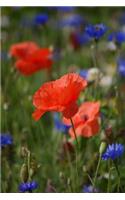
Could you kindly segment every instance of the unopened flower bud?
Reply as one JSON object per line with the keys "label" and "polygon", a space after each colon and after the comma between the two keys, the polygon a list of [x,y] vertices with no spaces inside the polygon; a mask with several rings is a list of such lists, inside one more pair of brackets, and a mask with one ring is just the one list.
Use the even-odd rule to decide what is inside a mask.
{"label": "unopened flower bud", "polygon": [[99,150],[99,154],[102,155],[102,154],[105,150],[106,146],[106,142],[102,141],[104,142],[101,142]]}

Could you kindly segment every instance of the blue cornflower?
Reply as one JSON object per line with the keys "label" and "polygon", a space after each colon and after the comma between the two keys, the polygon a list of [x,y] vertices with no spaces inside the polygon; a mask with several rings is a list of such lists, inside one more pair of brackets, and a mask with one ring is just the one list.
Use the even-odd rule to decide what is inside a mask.
{"label": "blue cornflower", "polygon": [[53,8],[57,9],[59,11],[64,12],[68,12],[73,11],[75,7],[69,6],[57,6]]}
{"label": "blue cornflower", "polygon": [[80,26],[83,22],[83,19],[81,15],[77,14],[73,14],[69,16],[65,18],[64,18],[59,22],[59,26],[62,27],[68,26],[71,27],[76,27]]}
{"label": "blue cornflower", "polygon": [[44,13],[39,13],[41,14],[38,14],[35,16],[33,20],[35,26],[36,25],[43,25],[47,22],[49,18],[48,14]]}
{"label": "blue cornflower", "polygon": [[12,136],[9,134],[1,134],[0,139],[0,143],[1,147],[4,147],[8,145],[11,145],[13,142]]}
{"label": "blue cornflower", "polygon": [[22,183],[19,185],[19,191],[24,193],[25,192],[29,191],[27,192],[29,192],[38,188],[38,183],[34,181],[30,182]]}
{"label": "blue cornflower", "polygon": [[98,191],[95,187],[94,189],[92,185],[87,185],[89,186],[85,185],[83,189],[83,193],[97,193]]}
{"label": "blue cornflower", "polygon": [[125,59],[122,59],[118,60],[118,71],[121,77],[125,77]]}
{"label": "blue cornflower", "polygon": [[125,43],[125,33],[123,32],[118,31],[120,32],[114,32],[109,35],[108,38],[109,41],[115,41],[116,43],[121,45],[124,41]]}
{"label": "blue cornflower", "polygon": [[95,39],[96,40],[100,39],[105,33],[107,31],[107,27],[103,24],[98,24],[94,25],[88,25],[85,29],[86,32],[90,37]]}
{"label": "blue cornflower", "polygon": [[119,157],[121,157],[124,152],[124,146],[121,144],[115,143],[117,144],[113,144],[109,145],[108,146],[105,153],[103,154],[102,155],[102,159],[105,160],[111,159],[114,160]]}
{"label": "blue cornflower", "polygon": [[80,69],[79,75],[85,79],[87,79],[88,71],[87,69],[82,69],[81,71]]}
{"label": "blue cornflower", "polygon": [[64,133],[67,133],[70,127],[71,126],[66,125],[62,123],[59,117],[59,114],[58,113],[54,113],[53,115],[54,121],[54,125],[56,130]]}

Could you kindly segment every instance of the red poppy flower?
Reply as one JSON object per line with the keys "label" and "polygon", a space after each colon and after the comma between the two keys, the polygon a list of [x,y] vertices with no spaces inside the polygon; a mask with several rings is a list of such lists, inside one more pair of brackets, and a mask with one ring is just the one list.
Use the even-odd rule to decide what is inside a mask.
{"label": "red poppy flower", "polygon": [[41,48],[37,50],[31,54],[31,55],[26,58],[26,61],[29,62],[30,62],[40,67],[41,68],[48,68],[52,66],[53,60],[52,62],[53,53],[51,49],[47,48]]}
{"label": "red poppy flower", "polygon": [[87,85],[87,82],[82,77],[77,74],[73,73],[69,73],[54,81],[49,82],[42,85],[40,89],[36,92],[33,98],[33,104],[36,108],[36,110],[33,114],[33,118],[36,120],[40,120],[39,119],[45,112],[49,111],[53,111],[62,112],[63,114],[66,118],[70,118],[77,112],[78,108],[76,101],[81,91],[84,90]]}
{"label": "red poppy flower", "polygon": [[24,60],[20,60],[22,59],[18,60],[17,60],[15,64],[16,67],[22,74],[28,76],[26,75],[30,75],[34,73],[39,70],[40,70],[38,66],[33,64],[34,63],[27,62]]}
{"label": "red poppy flower", "polygon": [[39,49],[35,51],[29,55],[24,59],[20,59],[16,61],[15,65],[18,70],[23,74],[26,75],[30,75],[42,69],[49,68],[51,67],[53,63],[52,58],[52,52],[51,50],[47,48],[45,48],[41,49],[43,48]]}
{"label": "red poppy flower", "polygon": [[[99,120],[98,122],[99,115],[100,103],[98,102],[84,102],[79,108],[78,112],[72,118],[76,133],[77,136],[90,137],[97,134],[99,130]],[[71,122],[65,118],[63,118],[63,123],[65,123],[67,125],[71,125]],[[69,133],[73,139],[75,136],[72,128],[69,129]]]}
{"label": "red poppy flower", "polygon": [[28,42],[24,42],[15,44],[10,47],[10,52],[9,50],[10,55],[14,57],[23,59],[25,58],[32,53],[38,49],[39,49],[38,45],[36,43],[29,41]]}

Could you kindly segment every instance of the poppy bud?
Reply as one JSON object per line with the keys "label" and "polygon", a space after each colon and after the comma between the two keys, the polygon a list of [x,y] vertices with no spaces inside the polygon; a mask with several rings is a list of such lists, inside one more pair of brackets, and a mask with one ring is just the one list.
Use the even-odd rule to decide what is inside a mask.
{"label": "poppy bud", "polygon": [[105,150],[106,146],[106,142],[102,141],[100,145],[99,152],[100,155],[102,155],[102,154]]}
{"label": "poppy bud", "polygon": [[24,163],[21,168],[20,173],[20,177],[22,182],[27,182],[28,178],[28,168],[26,164]]}

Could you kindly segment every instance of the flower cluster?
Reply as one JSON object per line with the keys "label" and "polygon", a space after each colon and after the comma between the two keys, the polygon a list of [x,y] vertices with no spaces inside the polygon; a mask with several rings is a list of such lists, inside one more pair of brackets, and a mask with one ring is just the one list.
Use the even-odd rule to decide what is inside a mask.
{"label": "flower cluster", "polygon": [[102,155],[102,159],[105,160],[111,159],[114,160],[117,158],[121,157],[124,152],[124,146],[122,144],[114,143],[116,144],[108,145],[108,146],[105,153]]}
{"label": "flower cluster", "polygon": [[34,190],[38,188],[38,183],[36,181],[32,181],[32,182],[21,183],[19,186],[19,191],[24,193],[25,192],[32,192],[32,190]]}

